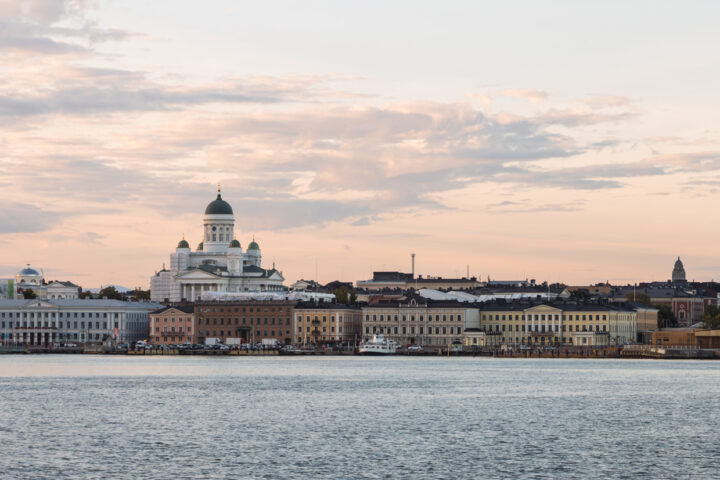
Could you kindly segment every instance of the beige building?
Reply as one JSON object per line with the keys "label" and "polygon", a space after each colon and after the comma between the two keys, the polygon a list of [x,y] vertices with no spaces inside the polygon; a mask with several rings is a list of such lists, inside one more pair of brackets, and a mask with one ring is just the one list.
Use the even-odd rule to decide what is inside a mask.
{"label": "beige building", "polygon": [[148,341],[153,344],[168,344],[197,343],[197,333],[195,330],[195,317],[193,305],[184,305],[167,307],[154,311],[149,314],[149,334]]}
{"label": "beige building", "polygon": [[494,303],[483,305],[480,312],[480,330],[486,334],[484,337],[474,333],[475,340],[468,338],[464,343],[469,344],[482,339],[486,345],[556,345],[601,346],[635,343],[637,336],[637,312],[630,308],[614,305],[566,303],[560,302],[553,304],[532,304],[521,302],[514,303]]}
{"label": "beige building", "polygon": [[303,345],[325,343],[345,343],[349,345],[357,345],[360,341],[362,317],[362,311],[357,307],[333,303],[313,302],[303,302],[296,305],[294,310],[293,333],[293,343]]}
{"label": "beige building", "polygon": [[453,301],[435,301],[416,295],[412,295],[400,301],[384,302],[364,307],[362,311],[363,316],[362,325],[362,337],[366,340],[378,333],[403,345],[418,344],[423,346],[440,348],[451,344],[455,341],[462,341],[465,329],[478,329],[480,325],[477,306]]}

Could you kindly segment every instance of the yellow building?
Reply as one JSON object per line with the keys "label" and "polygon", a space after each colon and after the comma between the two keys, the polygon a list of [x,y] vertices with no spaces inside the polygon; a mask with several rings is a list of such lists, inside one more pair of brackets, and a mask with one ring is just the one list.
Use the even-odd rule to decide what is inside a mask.
{"label": "yellow building", "polygon": [[417,344],[433,348],[439,348],[450,345],[455,341],[462,342],[465,329],[479,329],[479,316],[477,307],[471,304],[462,303],[455,301],[435,301],[412,294],[409,298],[398,301],[381,302],[377,304],[363,307],[362,334],[363,339],[369,339],[376,334],[381,334],[403,345]]}
{"label": "yellow building", "polygon": [[637,335],[637,312],[631,309],[616,305],[569,303],[560,302],[552,304],[531,304],[523,302],[505,303],[496,302],[483,305],[480,309],[480,330],[486,333],[484,340],[486,345],[557,345],[602,346],[634,343]]}
{"label": "yellow building", "polygon": [[293,343],[305,345],[324,343],[346,343],[350,345],[359,344],[360,338],[362,313],[360,308],[341,304],[305,302],[296,304],[294,311]]}

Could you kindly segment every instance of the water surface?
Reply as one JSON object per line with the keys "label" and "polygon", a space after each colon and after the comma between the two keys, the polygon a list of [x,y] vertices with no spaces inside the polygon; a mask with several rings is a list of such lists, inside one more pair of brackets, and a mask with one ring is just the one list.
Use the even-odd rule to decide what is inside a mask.
{"label": "water surface", "polygon": [[616,479],[717,478],[720,474],[720,362],[551,359],[303,357],[250,358],[85,356],[79,355],[0,355],[0,478],[80,478],[84,479],[133,478],[411,478]]}

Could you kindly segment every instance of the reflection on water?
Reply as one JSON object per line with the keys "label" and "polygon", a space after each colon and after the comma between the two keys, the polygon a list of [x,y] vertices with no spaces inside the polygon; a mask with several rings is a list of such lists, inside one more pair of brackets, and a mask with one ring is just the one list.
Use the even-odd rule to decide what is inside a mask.
{"label": "reflection on water", "polygon": [[146,357],[59,355],[0,355],[0,478],[447,478],[715,478],[720,470],[718,400],[720,392],[720,363],[688,361],[538,360],[475,358],[375,358],[343,357],[265,358]]}

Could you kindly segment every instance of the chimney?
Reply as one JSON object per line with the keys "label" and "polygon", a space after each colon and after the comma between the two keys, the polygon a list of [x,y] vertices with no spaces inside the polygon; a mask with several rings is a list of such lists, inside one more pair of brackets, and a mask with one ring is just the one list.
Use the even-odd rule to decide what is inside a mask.
{"label": "chimney", "polygon": [[411,253],[411,273],[413,280],[415,277],[415,253]]}

